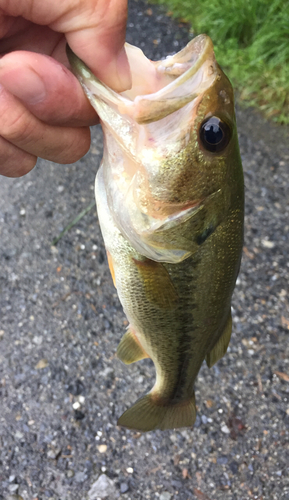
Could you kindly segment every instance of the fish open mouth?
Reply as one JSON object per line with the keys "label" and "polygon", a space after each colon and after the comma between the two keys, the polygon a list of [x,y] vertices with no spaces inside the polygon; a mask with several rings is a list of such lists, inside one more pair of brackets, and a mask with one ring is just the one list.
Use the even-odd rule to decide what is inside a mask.
{"label": "fish open mouth", "polygon": [[150,60],[143,54],[142,50],[129,44],[125,45],[132,75],[132,88],[119,94],[115,92],[97,79],[68,47],[68,57],[73,68],[92,104],[96,108],[94,98],[99,99],[111,106],[116,107],[119,113],[128,116],[140,124],[150,123],[159,120],[181,108],[205,92],[213,83],[217,75],[213,45],[211,39],[205,35],[200,35],[188,43],[186,47],[179,52],[162,60],[154,62]]}

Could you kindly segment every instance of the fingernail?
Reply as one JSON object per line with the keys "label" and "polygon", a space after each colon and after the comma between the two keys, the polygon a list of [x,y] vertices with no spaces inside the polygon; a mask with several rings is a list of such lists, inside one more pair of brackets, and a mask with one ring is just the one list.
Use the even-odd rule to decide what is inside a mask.
{"label": "fingernail", "polygon": [[37,73],[34,72],[32,68],[26,67],[16,68],[1,62],[0,63],[0,81],[5,88],[16,97],[29,104],[35,105],[44,100],[46,96],[46,91],[44,83]]}
{"label": "fingernail", "polygon": [[125,49],[124,46],[117,57],[116,65],[117,73],[118,74],[120,91],[122,91],[130,89],[132,85],[132,78],[129,64]]}

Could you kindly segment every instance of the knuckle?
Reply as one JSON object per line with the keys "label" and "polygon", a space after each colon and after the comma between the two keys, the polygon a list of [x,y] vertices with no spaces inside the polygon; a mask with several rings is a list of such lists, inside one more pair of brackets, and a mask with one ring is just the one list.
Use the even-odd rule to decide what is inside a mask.
{"label": "knuckle", "polygon": [[22,110],[17,113],[15,113],[2,122],[1,128],[1,132],[4,137],[8,140],[15,142],[27,141],[27,138],[29,141],[29,137],[33,135],[33,125],[31,121],[27,116],[26,110]]}

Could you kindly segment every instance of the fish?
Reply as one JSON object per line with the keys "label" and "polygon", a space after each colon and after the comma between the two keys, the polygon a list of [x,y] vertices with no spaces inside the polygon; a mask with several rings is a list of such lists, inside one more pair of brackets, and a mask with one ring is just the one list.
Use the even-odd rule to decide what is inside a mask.
{"label": "fish", "polygon": [[96,176],[95,193],[99,221],[106,248],[111,275],[129,324],[117,348],[117,357],[127,365],[146,358],[153,360],[156,375],[154,387],[123,413],[117,423],[121,426],[143,432],[193,426],[196,418],[196,408],[194,386],[200,367],[205,359],[209,368],[225,355],[232,332],[231,299],[240,266],[243,238],[244,212],[244,181],[238,142],[232,85],[216,61],[212,40],[206,35],[199,35],[191,40],[182,50],[159,61],[150,61],[140,49],[129,44],[125,44],[132,75],[132,88],[118,94],[96,78],[87,66],[68,48],[67,52],[71,67],[81,84],[87,97],[99,116],[104,134],[104,150],[102,162]]}

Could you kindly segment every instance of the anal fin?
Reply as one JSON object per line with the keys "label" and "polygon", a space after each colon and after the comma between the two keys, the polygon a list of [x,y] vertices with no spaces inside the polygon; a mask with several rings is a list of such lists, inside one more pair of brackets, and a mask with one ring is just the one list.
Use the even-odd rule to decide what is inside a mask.
{"label": "anal fin", "polygon": [[227,350],[230,341],[232,328],[232,322],[231,311],[230,313],[227,322],[221,336],[216,343],[209,353],[206,356],[206,362],[209,368],[210,368],[219,360],[224,356]]}
{"label": "anal fin", "polygon": [[126,333],[123,336],[118,346],[117,351],[117,356],[123,363],[128,364],[138,361],[145,358],[149,357],[147,353],[143,349],[141,345],[138,341],[135,335],[131,329],[128,329]]}

